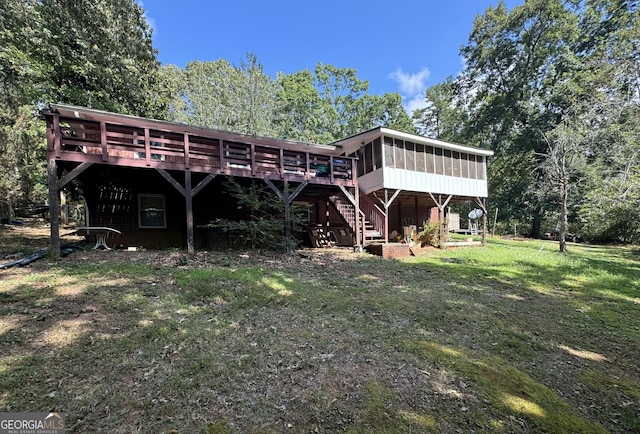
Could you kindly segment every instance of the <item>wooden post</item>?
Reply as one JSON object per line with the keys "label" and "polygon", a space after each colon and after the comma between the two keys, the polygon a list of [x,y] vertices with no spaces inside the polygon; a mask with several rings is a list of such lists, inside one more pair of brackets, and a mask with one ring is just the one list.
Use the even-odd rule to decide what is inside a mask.
{"label": "wooden post", "polygon": [[57,165],[55,158],[50,158],[48,162],[48,195],[50,219],[50,246],[51,252],[54,258],[60,258],[60,253],[59,221],[59,203],[58,188]]}
{"label": "wooden post", "polygon": [[385,195],[385,205],[384,203],[385,209],[384,230],[384,243],[388,245],[389,223],[389,217],[388,219],[389,209],[390,204],[388,197],[388,191],[385,187],[384,191]]}
{"label": "wooden post", "polygon": [[102,161],[104,162],[108,161],[108,151],[107,140],[106,123],[103,121],[101,121],[100,124],[101,143],[102,153]]}
{"label": "wooden post", "polygon": [[280,199],[284,201],[285,211],[285,233],[286,239],[290,245],[286,247],[289,249],[293,244],[291,236],[291,222],[290,205],[298,195],[306,186],[309,183],[305,182],[300,183],[293,193],[289,194],[289,184],[288,180],[284,180],[284,193],[280,191],[270,179],[264,179],[265,183],[273,190]]}
{"label": "wooden post", "polygon": [[360,209],[360,196],[359,187],[356,182],[354,188],[355,212],[355,227],[356,243],[355,250],[358,252],[362,252],[363,248],[363,245],[361,229],[361,224]]}
{"label": "wooden post", "polygon": [[[284,180],[284,199],[285,221],[285,236],[287,243],[291,243],[291,220],[290,209],[289,188],[289,184],[288,180]],[[289,246],[286,247],[289,249]]]}
{"label": "wooden post", "polygon": [[195,253],[194,244],[194,230],[193,207],[192,181],[191,177],[191,173],[188,169],[185,172],[185,188],[186,210],[187,236],[187,248],[188,254],[192,255]]}
{"label": "wooden post", "polygon": [[483,224],[482,239],[481,244],[483,247],[486,246],[486,242],[487,222],[486,201],[487,200],[483,198],[483,206],[484,210],[483,215]]}
{"label": "wooden post", "polygon": [[475,200],[477,205],[480,207],[483,213],[482,219],[482,238],[481,245],[486,247],[487,218],[487,199],[478,197]]}
{"label": "wooden post", "polygon": [[61,212],[61,224],[64,225],[68,224],[69,216],[67,203],[66,205],[66,195],[64,191],[60,189],[59,193]]}
{"label": "wooden post", "polygon": [[439,227],[439,243],[443,243],[444,242],[443,237],[443,208],[441,204],[442,204],[442,197],[440,194],[438,197],[438,204],[437,202],[438,210],[438,220],[440,224]]}
{"label": "wooden post", "polygon": [[497,223],[498,212],[498,208],[496,208],[495,212],[493,225],[492,230],[492,237],[495,237],[495,230]]}

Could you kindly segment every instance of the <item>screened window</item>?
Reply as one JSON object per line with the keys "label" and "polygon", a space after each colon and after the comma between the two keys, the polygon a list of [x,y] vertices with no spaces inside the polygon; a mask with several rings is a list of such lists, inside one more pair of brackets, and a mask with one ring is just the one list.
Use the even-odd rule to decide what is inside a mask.
{"label": "screened window", "polygon": [[449,150],[444,150],[445,175],[452,176],[453,176],[453,165],[452,152]]}
{"label": "screened window", "polygon": [[484,166],[483,162],[484,158],[483,156],[476,156],[476,179],[484,180],[485,179]]}
{"label": "screened window", "polygon": [[139,228],[166,228],[166,207],[164,195],[152,194],[139,194],[138,197],[139,221]]}
{"label": "screened window", "polygon": [[395,167],[394,158],[394,154],[393,139],[388,137],[384,137],[384,144],[385,162],[385,166],[388,167]]}
{"label": "screened window", "polygon": [[460,177],[461,175],[461,164],[460,153],[454,151],[452,154],[453,177]]}
{"label": "screened window", "polygon": [[469,178],[469,161],[468,154],[464,153],[461,154],[461,159],[462,177],[465,178]]}
{"label": "screened window", "polygon": [[406,169],[409,170],[415,171],[415,158],[416,160],[415,151],[415,144],[412,142],[408,142],[408,140],[405,144],[406,152],[405,151],[406,161]]}
{"label": "screened window", "polygon": [[382,160],[382,147],[380,138],[376,138],[373,143],[373,151],[374,165],[373,170],[375,170],[379,169],[383,167]]}
{"label": "screened window", "polygon": [[425,149],[424,145],[420,144],[416,144],[416,170],[420,172],[425,172],[425,152],[424,154]]}
{"label": "screened window", "polygon": [[365,173],[369,173],[373,171],[373,157],[372,153],[373,151],[371,142],[370,142],[365,145]]}
{"label": "screened window", "polygon": [[358,176],[362,176],[365,174],[364,169],[365,164],[364,159],[364,153],[360,148],[358,151],[357,170]]}
{"label": "screened window", "polygon": [[404,142],[401,140],[395,140],[395,167],[399,169],[405,169],[405,163]]}
{"label": "screened window", "polygon": [[427,173],[436,173],[435,166],[435,155],[434,148],[431,146],[427,146],[426,149],[426,161]]}
{"label": "screened window", "polygon": [[476,156],[470,154],[469,157],[469,164],[470,178],[473,179],[478,179],[476,171]]}
{"label": "screened window", "polygon": [[439,175],[443,175],[444,173],[444,164],[443,149],[441,148],[435,148],[435,165],[436,171],[435,173]]}

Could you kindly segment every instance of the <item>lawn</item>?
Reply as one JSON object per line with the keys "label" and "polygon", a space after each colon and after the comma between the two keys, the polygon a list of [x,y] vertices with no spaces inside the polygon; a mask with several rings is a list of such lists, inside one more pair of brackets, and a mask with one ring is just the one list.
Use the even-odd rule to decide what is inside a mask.
{"label": "lawn", "polygon": [[[149,433],[403,432],[570,433],[639,432],[640,420],[640,261],[634,248],[571,245],[568,256],[557,253],[557,245],[547,241],[518,241],[489,238],[486,248],[434,249],[404,260],[391,260],[334,249],[304,250],[292,255],[250,252],[199,252],[192,259],[180,251],[81,251],[56,261],[44,258],[28,267],[0,270],[0,411],[64,411],[68,432]],[[47,240],[22,228],[0,228],[0,257],[20,248],[27,253]]]}

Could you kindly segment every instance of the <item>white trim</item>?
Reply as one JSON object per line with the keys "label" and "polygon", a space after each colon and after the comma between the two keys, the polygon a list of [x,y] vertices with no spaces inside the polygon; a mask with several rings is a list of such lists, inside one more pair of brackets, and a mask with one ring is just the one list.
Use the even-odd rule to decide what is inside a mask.
{"label": "white trim", "polygon": [[[138,227],[144,229],[167,229],[167,213],[166,200],[165,195],[161,194],[156,194],[138,193],[138,208],[137,212],[138,216]],[[162,202],[163,225],[143,225],[142,220],[142,209],[141,200],[144,198],[161,198]]]}

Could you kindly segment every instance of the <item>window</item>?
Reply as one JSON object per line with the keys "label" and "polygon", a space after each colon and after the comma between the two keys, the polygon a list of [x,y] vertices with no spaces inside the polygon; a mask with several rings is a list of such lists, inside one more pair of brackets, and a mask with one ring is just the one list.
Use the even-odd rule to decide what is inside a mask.
{"label": "window", "polygon": [[372,143],[370,142],[366,144],[364,149],[365,151],[364,158],[365,156],[365,173],[369,173],[373,171],[374,170],[373,163],[373,154]]}
{"label": "window", "polygon": [[139,228],[166,228],[166,207],[164,195],[154,194],[139,194],[138,197],[139,221]]}
{"label": "window", "polygon": [[415,148],[415,144],[412,142],[407,141],[408,142],[405,142],[406,153],[405,151],[406,163],[406,169],[409,170],[415,171],[416,170],[415,159],[416,161]]}
{"label": "window", "polygon": [[395,141],[394,139],[395,147],[395,167],[399,169],[405,169],[405,155],[404,142],[401,140],[396,139]]}
{"label": "window", "polygon": [[435,164],[435,159],[434,148],[431,146],[427,146],[426,149],[426,161],[427,173],[436,173]]}
{"label": "window", "polygon": [[452,153],[452,162],[453,176],[456,177],[460,177],[461,175],[461,160],[460,153],[455,151],[453,152]]}
{"label": "window", "polygon": [[435,173],[439,175],[443,175],[444,173],[444,164],[443,149],[441,148],[435,148],[435,163],[436,169]]}
{"label": "window", "polygon": [[444,153],[445,175],[449,176],[453,176],[453,164],[452,151],[445,148]]}
{"label": "window", "polygon": [[383,167],[382,160],[382,146],[380,138],[376,138],[373,143],[374,165],[373,169],[375,170],[380,169]]}
{"label": "window", "polygon": [[395,167],[394,156],[394,154],[393,139],[385,136],[384,139],[384,144],[385,166],[387,167]]}
{"label": "window", "polygon": [[425,150],[425,146],[421,144],[416,144],[416,170],[419,172],[424,172],[426,171]]}

